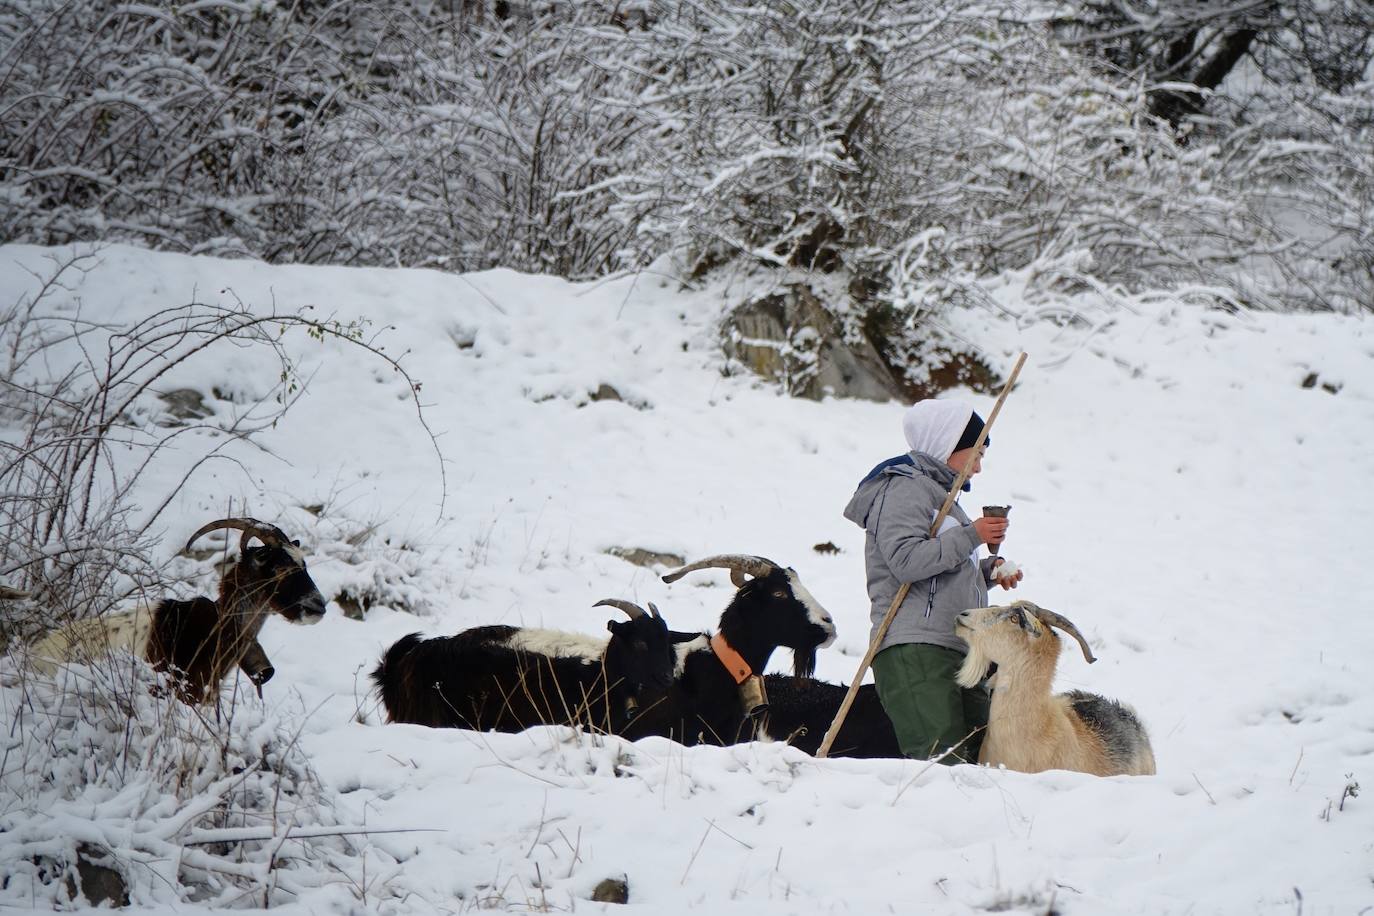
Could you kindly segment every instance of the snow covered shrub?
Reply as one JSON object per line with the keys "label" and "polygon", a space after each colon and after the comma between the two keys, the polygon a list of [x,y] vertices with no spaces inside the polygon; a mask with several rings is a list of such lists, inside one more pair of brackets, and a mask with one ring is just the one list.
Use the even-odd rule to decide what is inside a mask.
{"label": "snow covered shrub", "polygon": [[78,4],[55,0],[0,0],[0,39],[8,65],[0,71],[0,200],[0,237],[52,244],[114,237],[190,252],[255,255],[269,260],[394,265],[441,265],[467,270],[504,265],[577,277],[616,268],[637,228],[608,213],[597,185],[612,178],[645,123],[622,84],[636,66],[615,67],[615,31],[605,32],[622,4],[533,5],[505,18],[480,13],[480,4],[377,3],[195,4],[166,9],[107,0]]}
{"label": "snow covered shrub", "polygon": [[[1247,46],[1251,8],[1202,11],[1205,35],[1187,31],[1192,18],[1167,5],[1037,4],[991,9],[975,0],[898,0],[888,3],[686,0],[482,3],[190,4],[167,9],[110,1],[0,0],[0,200],[0,235],[45,243],[117,237],[180,250],[248,254],[274,260],[483,269],[499,265],[578,278],[643,267],[666,253],[681,254],[688,277],[736,263],[841,277],[842,301],[826,301],[850,337],[894,318],[918,338],[930,331],[891,309],[909,296],[890,287],[895,257],[908,242],[938,229],[957,268],[987,275],[1083,251],[1097,280],[1138,290],[1178,282],[1235,285],[1245,303],[1345,308],[1369,290],[1368,135],[1360,91],[1374,27],[1361,4],[1341,0],[1335,26],[1304,0],[1297,25],[1264,18],[1252,48],[1279,93],[1231,104],[1205,66],[1218,52]],[[1197,42],[1197,53],[1175,62],[1199,88],[1161,86],[1172,45]],[[1205,124],[1159,107],[1175,95],[1213,118]],[[1097,16],[1128,17],[1109,42],[1093,35]],[[835,284],[815,284],[809,293],[826,298]]]}
{"label": "snow covered shrub", "polygon": [[[1210,191],[1232,205],[1233,219],[1246,231],[1218,238],[1205,251],[1230,247],[1236,267],[1228,275],[1245,303],[1265,307],[1350,310],[1369,307],[1374,289],[1374,187],[1370,67],[1374,60],[1374,7],[1362,0],[1293,0],[1280,4],[1194,6],[1145,0],[1102,3],[1095,0],[1070,0],[1054,9],[1053,28],[1058,39],[1114,85],[1141,85],[1150,115],[1159,117],[1192,154],[1212,160],[1216,179]],[[1194,205],[1215,206],[1203,196]]]}
{"label": "snow covered shrub", "polygon": [[[31,594],[29,601],[0,603],[0,626],[7,641],[134,602],[158,601],[171,583],[205,573],[204,567],[179,557],[166,566],[151,559],[168,553],[158,542],[166,511],[187,481],[211,461],[282,419],[300,392],[289,331],[340,341],[376,357],[404,380],[414,405],[418,387],[402,367],[363,337],[363,325],[310,318],[306,312],[193,302],[149,309],[140,317],[82,315],[64,283],[99,255],[68,250],[54,255],[52,269],[0,312],[0,438],[0,582]],[[245,404],[216,402],[207,415],[169,425],[167,407],[158,393],[191,381],[215,392],[218,385],[203,378],[206,371],[217,371],[254,394]],[[166,480],[165,492],[148,492],[148,479]],[[193,434],[205,434],[201,447],[188,449]],[[232,360],[215,366],[212,359],[222,351]],[[186,519],[177,523],[183,532],[194,528]]]}
{"label": "snow covered shrub", "polygon": [[128,656],[104,666],[62,668],[53,678],[19,669],[11,659],[0,662],[0,712],[6,724],[0,788],[7,802],[0,808],[0,860],[6,863],[0,906],[46,909],[77,901],[78,867],[93,862],[114,872],[133,906],[174,905],[193,900],[207,906],[251,905],[269,907],[336,884],[330,895],[348,899],[363,868],[351,831],[339,825],[332,796],[320,786],[297,740],[300,726],[266,712],[260,704],[229,699],[213,717],[176,701],[168,685],[139,660]]}
{"label": "snow covered shrub", "polygon": [[1246,123],[1245,129],[1218,136],[1212,141],[1250,192],[1245,199],[1253,223],[1263,227],[1265,244],[1249,252],[1250,283],[1237,282],[1242,290],[1256,285],[1289,307],[1353,311],[1374,309],[1374,81],[1366,80],[1339,94],[1308,84],[1267,84],[1251,97],[1226,101],[1221,111]]}
{"label": "snow covered shrub", "polygon": [[[688,275],[743,261],[775,271],[765,293],[803,286],[834,315],[839,339],[876,347],[908,395],[988,375],[967,343],[946,332],[942,318],[949,305],[991,302],[974,288],[985,279],[1067,259],[1093,284],[1140,290],[1186,285],[1239,286],[1257,254],[1274,248],[1265,224],[1254,218],[1254,198],[1222,148],[1182,146],[1169,126],[1151,115],[1147,87],[1138,80],[1109,78],[1080,56],[1060,46],[1036,18],[989,17],[985,8],[963,1],[885,4],[857,12],[851,4],[821,3],[799,10],[784,2],[731,6],[690,0],[661,7],[644,32],[626,36],[630,56],[657,54],[672,64],[648,72],[661,123],[677,125],[662,137],[663,155],[634,163],[611,189],[637,205],[656,190],[672,203],[641,218],[639,243],[658,250],[685,246]],[[803,354],[822,351],[831,332],[820,322],[776,338],[775,347],[798,353],[795,336],[819,333],[824,339]],[[1282,302],[1272,286],[1246,281],[1245,297],[1266,305]]]}
{"label": "snow covered shrub", "polygon": [[446,593],[452,584],[435,564],[424,562],[418,545],[384,533],[381,519],[362,520],[331,500],[283,514],[294,519],[295,529],[306,532],[301,542],[311,557],[318,558],[313,573],[324,595],[339,605],[346,615],[361,620],[372,607],[381,606],[422,615],[430,609],[429,595]]}

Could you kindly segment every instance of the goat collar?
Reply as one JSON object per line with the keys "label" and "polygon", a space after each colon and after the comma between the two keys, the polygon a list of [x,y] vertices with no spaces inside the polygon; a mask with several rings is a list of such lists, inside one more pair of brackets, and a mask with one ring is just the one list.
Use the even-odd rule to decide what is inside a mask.
{"label": "goat collar", "polygon": [[718,660],[736,682],[743,711],[747,719],[757,719],[768,710],[768,701],[763,678],[755,673],[747,662],[728,642],[722,634],[718,633],[710,639],[710,645]]}
{"label": "goat collar", "polygon": [[751,677],[754,673],[751,667],[743,657],[732,647],[720,632],[711,637],[710,646],[717,658],[738,684],[742,684]]}

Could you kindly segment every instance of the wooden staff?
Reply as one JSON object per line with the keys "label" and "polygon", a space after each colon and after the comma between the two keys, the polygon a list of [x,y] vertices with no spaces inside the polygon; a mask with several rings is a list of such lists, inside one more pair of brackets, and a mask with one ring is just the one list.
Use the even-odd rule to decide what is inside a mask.
{"label": "wooden staff", "polygon": [[[816,754],[820,758],[826,757],[854,701],[862,681],[898,610],[908,594],[912,583],[908,582],[902,584],[879,626],[837,713]],[[978,460],[980,451],[1005,400],[1012,388],[1027,357],[1022,351],[983,428],[977,437],[969,457],[960,471],[942,506],[936,516],[930,532],[930,537],[935,537],[957,498],[958,493]]]}

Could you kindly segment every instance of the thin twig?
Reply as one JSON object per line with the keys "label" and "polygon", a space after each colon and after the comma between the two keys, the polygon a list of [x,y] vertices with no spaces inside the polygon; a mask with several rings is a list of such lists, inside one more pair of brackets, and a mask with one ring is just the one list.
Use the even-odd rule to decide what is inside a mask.
{"label": "thin twig", "polygon": [[1203,785],[1195,773],[1192,773],[1193,777],[1195,781],[1206,795],[1212,805],[1216,805],[1216,801],[1209,791]]}
{"label": "thin twig", "polygon": [[714,821],[708,821],[708,825],[698,845],[694,851],[679,882],[680,886],[685,884],[689,872],[701,850],[714,825]]}

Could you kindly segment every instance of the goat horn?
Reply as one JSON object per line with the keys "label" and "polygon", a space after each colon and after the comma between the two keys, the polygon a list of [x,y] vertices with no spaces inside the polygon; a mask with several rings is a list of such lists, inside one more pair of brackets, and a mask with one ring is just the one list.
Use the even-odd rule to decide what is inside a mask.
{"label": "goat horn", "polygon": [[736,554],[712,556],[680,568],[663,576],[662,580],[666,583],[672,583],[690,572],[707,568],[721,568],[731,570],[731,580],[738,588],[745,584],[744,576],[757,577],[765,576],[779,567],[775,563],[762,557]]}
{"label": "goat horn", "polygon": [[1049,626],[1057,628],[1069,634],[1077,641],[1086,660],[1090,664],[1097,660],[1091,651],[1086,640],[1073,623],[1058,613],[1028,603],[1027,610],[1043,623]]}
{"label": "goat horn", "polygon": [[243,532],[240,544],[240,554],[246,548],[249,540],[255,536],[270,546],[284,546],[289,544],[290,540],[279,528],[251,518],[239,517],[215,520],[204,525],[191,536],[184,549],[189,551],[191,547],[201,536],[214,530],[227,529],[239,530]]}
{"label": "goat horn", "polygon": [[592,606],[608,606],[616,608],[624,612],[632,620],[646,616],[644,609],[633,603],[626,601],[615,599],[602,599]]}
{"label": "goat horn", "polygon": [[648,606],[651,616],[657,619],[662,619],[659,611],[657,607],[652,602],[648,602]]}

